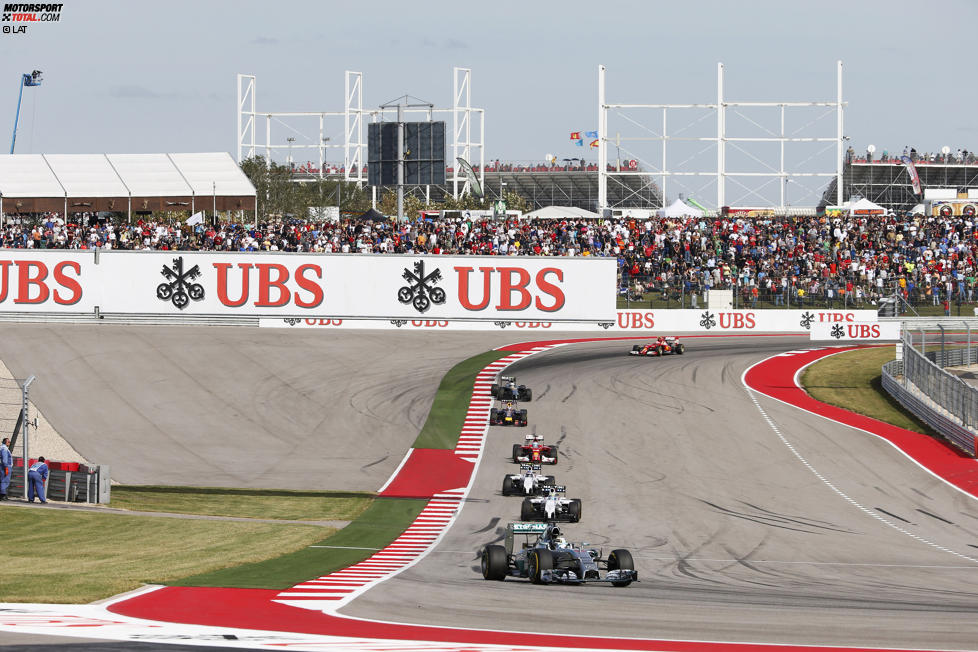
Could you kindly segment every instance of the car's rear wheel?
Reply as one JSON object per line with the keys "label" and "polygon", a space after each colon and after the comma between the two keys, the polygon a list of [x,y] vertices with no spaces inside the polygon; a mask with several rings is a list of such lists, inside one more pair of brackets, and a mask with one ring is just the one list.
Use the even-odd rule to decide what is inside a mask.
{"label": "car's rear wheel", "polygon": [[520,426],[526,426],[528,422],[527,412],[528,411],[524,409],[519,411],[519,417],[518,422]]}
{"label": "car's rear wheel", "polygon": [[532,521],[537,520],[535,510],[532,502],[528,499],[524,499],[521,506],[521,512],[520,521]]}
{"label": "car's rear wheel", "polygon": [[642,346],[640,345],[633,345],[632,349],[630,349],[634,352],[640,352],[642,348]]}
{"label": "car's rear wheel", "polygon": [[532,391],[530,388],[526,388],[522,391],[522,395],[520,400],[528,402],[532,401]]}
{"label": "car's rear wheel", "polygon": [[582,510],[582,501],[579,499],[572,499],[572,502],[568,506],[568,513],[570,521],[575,523],[580,521]]}
{"label": "car's rear wheel", "polygon": [[481,566],[484,579],[489,580],[504,580],[508,572],[508,563],[506,551],[503,546],[490,544],[484,548],[481,559]]}
{"label": "car's rear wheel", "polygon": [[494,425],[499,421],[498,410],[495,408],[491,408],[489,415],[489,424]]}
{"label": "car's rear wheel", "polygon": [[538,584],[543,582],[541,571],[553,569],[553,557],[551,551],[543,548],[537,548],[530,551],[528,558],[528,571],[531,582]]}
{"label": "car's rear wheel", "polygon": [[556,446],[552,446],[550,450],[551,455],[550,455],[553,459],[553,460],[552,464],[557,465],[559,457],[558,454],[558,450]]}
{"label": "car's rear wheel", "polygon": [[490,395],[493,397],[497,397],[497,396],[499,392],[499,385],[497,384],[492,384],[490,390]]}
{"label": "car's rear wheel", "polygon": [[[631,555],[629,551],[624,549],[618,549],[611,551],[608,557],[608,570],[634,570],[634,563]],[[616,587],[625,587],[631,584],[631,580],[626,581],[612,582],[612,585]]]}
{"label": "car's rear wheel", "polygon": [[680,355],[684,353],[685,349],[685,345],[681,343],[677,343],[675,347],[675,352]]}

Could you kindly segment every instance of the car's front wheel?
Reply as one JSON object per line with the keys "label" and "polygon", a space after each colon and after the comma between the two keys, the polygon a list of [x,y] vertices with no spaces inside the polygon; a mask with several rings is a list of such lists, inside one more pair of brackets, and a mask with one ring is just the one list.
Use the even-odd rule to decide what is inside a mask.
{"label": "car's front wheel", "polygon": [[532,549],[528,556],[528,571],[531,582],[538,584],[543,583],[542,570],[553,570],[553,557],[551,551],[543,548]]}
{"label": "car's front wheel", "polygon": [[[631,555],[629,551],[624,549],[618,549],[611,551],[608,557],[608,570],[634,570],[634,563]],[[631,585],[631,580],[612,582],[612,585],[616,587],[625,587]]]}

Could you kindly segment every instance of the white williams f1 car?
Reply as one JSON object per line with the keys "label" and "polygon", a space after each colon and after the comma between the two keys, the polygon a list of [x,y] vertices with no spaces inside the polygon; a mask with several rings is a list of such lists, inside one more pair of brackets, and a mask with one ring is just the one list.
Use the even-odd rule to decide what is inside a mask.
{"label": "white williams f1 car", "polygon": [[505,539],[505,546],[489,544],[485,547],[481,556],[481,570],[485,580],[503,580],[508,576],[529,579],[532,583],[543,584],[555,583],[572,584],[606,582],[616,587],[626,587],[639,579],[630,552],[624,549],[612,550],[606,559],[602,557],[602,550],[587,547],[587,543],[576,545],[565,540],[558,526],[541,523],[508,523]]}
{"label": "white williams f1 car", "polygon": [[538,473],[541,469],[540,464],[520,464],[521,474],[506,474],[503,481],[502,492],[503,496],[516,495],[541,495],[547,493],[549,487],[555,485],[555,477]]}
{"label": "white williams f1 car", "polygon": [[564,486],[548,486],[546,495],[539,497],[530,497],[524,498],[521,508],[521,521],[562,521],[574,523],[580,521],[582,509],[582,501],[578,499],[568,499],[560,496],[567,491]]}

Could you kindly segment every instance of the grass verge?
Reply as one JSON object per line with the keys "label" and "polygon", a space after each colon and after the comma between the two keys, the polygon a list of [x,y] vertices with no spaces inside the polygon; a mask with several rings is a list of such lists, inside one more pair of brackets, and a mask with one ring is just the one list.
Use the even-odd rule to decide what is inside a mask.
{"label": "grass verge", "polygon": [[455,447],[467,412],[471,393],[476,375],[485,366],[510,354],[505,351],[488,351],[460,362],[446,373],[440,384],[427,419],[419,435],[413,444],[414,448],[430,448],[451,449]]}
{"label": "grass verge", "polygon": [[[407,499],[379,497],[352,523],[324,539],[308,544],[301,549],[267,560],[194,575],[167,583],[178,586],[194,586],[252,588],[281,590],[310,579],[350,566],[368,557],[377,549],[383,548],[395,539],[411,524],[427,503],[425,499]],[[261,548],[268,549],[265,541],[261,541]],[[329,547],[308,547],[312,545]]]}
{"label": "grass verge", "polygon": [[934,431],[908,411],[883,390],[881,380],[881,368],[883,364],[895,358],[895,346],[862,349],[836,354],[822,359],[809,366],[801,376],[801,382],[806,391],[817,400],[892,424],[905,429],[930,435],[935,435]]}
{"label": "grass verge", "polygon": [[3,536],[3,553],[0,558],[0,602],[84,603],[137,588],[143,583],[162,583],[191,574],[203,573],[238,564],[250,564],[290,551],[304,549],[335,529],[309,525],[290,525],[156,518],[50,509],[2,506],[0,510]]}
{"label": "grass verge", "polygon": [[169,512],[187,514],[290,520],[352,520],[361,514],[373,500],[373,494],[353,492],[288,491],[158,486],[114,486],[111,493],[111,507],[137,511]]}

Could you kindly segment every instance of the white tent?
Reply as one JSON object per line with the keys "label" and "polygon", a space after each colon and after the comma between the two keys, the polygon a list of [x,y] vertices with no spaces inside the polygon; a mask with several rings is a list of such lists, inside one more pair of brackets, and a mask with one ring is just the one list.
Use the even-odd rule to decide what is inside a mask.
{"label": "white tent", "polygon": [[575,207],[557,206],[549,206],[530,212],[523,214],[525,219],[590,219],[595,219],[599,217],[598,214],[587,210]]}
{"label": "white tent", "polygon": [[882,207],[865,198],[862,198],[848,206],[849,215],[881,215],[885,214],[885,209]]}
{"label": "white tent", "polygon": [[688,205],[678,198],[674,203],[669,206],[658,211],[658,216],[663,218],[682,217],[702,217],[704,212]]}

